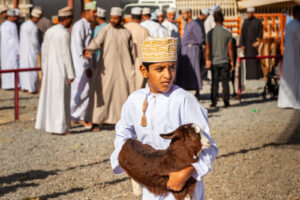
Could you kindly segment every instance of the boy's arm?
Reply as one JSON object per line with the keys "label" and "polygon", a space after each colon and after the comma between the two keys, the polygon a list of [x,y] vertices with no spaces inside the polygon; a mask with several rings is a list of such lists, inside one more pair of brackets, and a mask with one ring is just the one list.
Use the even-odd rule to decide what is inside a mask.
{"label": "boy's arm", "polygon": [[119,159],[118,161],[119,154],[123,146],[127,139],[132,138],[136,139],[136,133],[135,133],[133,125],[128,114],[130,111],[128,104],[128,99],[123,106],[122,111],[121,118],[116,125],[116,135],[114,143],[115,149],[111,155],[110,159],[111,161],[111,165],[114,172],[114,173],[119,174],[124,173],[124,171],[119,164]]}
{"label": "boy's arm", "polygon": [[218,153],[218,149],[216,145],[212,139],[209,132],[207,112],[199,103],[196,98],[192,95],[187,95],[185,99],[180,111],[182,122],[182,124],[195,123],[200,126],[204,134],[210,142],[210,148],[202,150],[199,156],[199,161],[192,164],[192,166],[186,168],[179,171],[170,173],[169,176],[169,180],[167,184],[168,188],[174,191],[180,191],[183,187],[188,179],[192,176],[199,182],[203,176],[207,174],[211,170],[212,164],[216,157]]}
{"label": "boy's arm", "polygon": [[182,120],[183,124],[194,123],[195,123],[200,126],[202,130],[204,135],[206,136],[210,143],[210,147],[201,151],[198,162],[193,163],[192,165],[195,169],[196,171],[193,175],[194,178],[199,181],[201,180],[201,177],[205,176],[210,170],[212,168],[212,164],[215,159],[216,158],[218,153],[218,149],[216,145],[212,139],[210,135],[210,132],[208,124],[208,117],[207,110],[201,106],[197,99],[191,94],[187,96],[186,96],[184,104],[182,107]]}

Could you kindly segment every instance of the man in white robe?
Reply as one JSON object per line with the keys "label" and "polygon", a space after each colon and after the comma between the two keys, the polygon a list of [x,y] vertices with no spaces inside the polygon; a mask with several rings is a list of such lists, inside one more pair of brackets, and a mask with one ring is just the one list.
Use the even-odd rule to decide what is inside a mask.
{"label": "man in white robe", "polygon": [[[42,12],[40,9],[34,8],[31,13],[31,18],[22,24],[20,30],[20,68],[34,68],[38,66],[38,55],[40,51],[40,47],[39,38],[38,28],[36,24],[39,20],[41,16]],[[38,91],[38,83],[39,85],[38,72],[36,71],[29,72],[20,72],[20,85],[22,90],[27,91],[32,94],[37,93]]]}
{"label": "man in white robe", "polygon": [[84,9],[84,16],[73,25],[71,37],[71,46],[72,56],[76,77],[71,85],[71,120],[76,123],[80,122],[83,123],[86,128],[91,128],[92,124],[91,121],[92,116],[93,100],[92,81],[92,77],[94,65],[93,58],[89,59],[85,59],[82,55],[83,49],[86,48],[93,37],[93,32],[92,25],[96,19],[96,1],[91,1],[93,2],[86,3]]}
{"label": "man in white robe", "polygon": [[131,9],[131,22],[125,24],[124,27],[128,29],[131,33],[134,47],[135,57],[135,89],[139,89],[145,86],[145,81],[139,69],[141,64],[140,51],[140,47],[144,40],[150,36],[149,32],[147,29],[140,25],[142,12],[142,8],[136,7],[135,7]]}
{"label": "man in white robe", "polygon": [[46,31],[45,37],[42,46],[42,68],[43,76],[40,96],[35,127],[37,129],[42,129],[47,132],[55,134],[67,134],[70,126],[70,85],[75,76],[70,47],[70,35],[67,29],[72,24],[72,10],[67,7],[58,11],[59,19],[59,24],[53,26]]}
{"label": "man in white robe", "polygon": [[119,120],[123,103],[125,102],[128,96],[135,88],[135,74],[132,38],[130,33],[121,23],[123,9],[116,7],[112,7],[110,15],[110,23],[101,29],[95,38],[90,43],[88,47],[84,52],[86,58],[91,58],[91,52],[94,52],[100,48],[100,59],[96,70],[93,84],[95,93],[93,115],[93,125],[94,123],[93,131],[99,130],[98,124],[114,124]]}
{"label": "man in white robe", "polygon": [[[1,25],[7,18],[7,11],[9,8],[10,7],[3,5],[5,6],[1,6],[0,9],[0,70],[1,68]],[[1,81],[1,75],[0,77],[0,83]]]}
{"label": "man in white robe", "polygon": [[300,50],[300,6],[295,6],[293,9],[293,13],[294,19],[286,26],[285,45],[282,70],[282,75],[280,81],[279,94],[278,103],[278,107],[283,108],[289,108],[300,109]]}
{"label": "man in white robe", "polygon": [[146,8],[148,7],[144,8],[143,7],[142,14],[142,22],[139,24],[149,30],[149,32],[151,37],[167,37],[167,31],[158,23],[151,20],[151,12],[150,8]]}
{"label": "man in white robe", "polygon": [[[4,21],[1,25],[1,69],[3,70],[14,69],[18,69],[19,67],[19,39],[17,27],[15,22],[17,18],[14,10],[8,10],[7,13],[7,20]],[[15,77],[14,73],[3,73],[1,75],[1,79],[2,83],[1,85],[2,89],[14,89],[15,87]]]}

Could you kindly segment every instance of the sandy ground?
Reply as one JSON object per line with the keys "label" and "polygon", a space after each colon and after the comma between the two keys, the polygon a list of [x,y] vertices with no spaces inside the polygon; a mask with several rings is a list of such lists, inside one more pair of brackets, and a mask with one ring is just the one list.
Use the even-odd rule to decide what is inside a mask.
{"label": "sandy ground", "polygon": [[[95,133],[86,131],[81,127],[72,127],[73,134],[68,136],[56,136],[34,129],[34,125],[38,100],[38,95],[31,95],[20,92],[20,121],[14,122],[14,112],[13,92],[0,90],[0,199],[24,199],[30,197],[39,197],[39,199],[72,199],[77,200],[92,199],[109,200],[113,199],[132,200],[142,199],[132,195],[130,179],[125,175],[114,175],[111,169],[109,158],[113,150],[114,130],[104,130]],[[264,101],[258,94],[262,92],[263,80],[258,81],[249,81],[241,103],[235,99],[231,100],[232,107],[225,109],[222,102],[218,102],[218,109],[208,109],[211,134],[219,148],[219,153],[212,170],[204,179],[206,191],[205,195],[207,200],[243,200],[247,199],[260,200],[300,200],[300,111],[289,109],[277,109],[277,102],[269,100]],[[205,83],[201,103],[207,108],[209,104],[209,93],[210,85]]]}

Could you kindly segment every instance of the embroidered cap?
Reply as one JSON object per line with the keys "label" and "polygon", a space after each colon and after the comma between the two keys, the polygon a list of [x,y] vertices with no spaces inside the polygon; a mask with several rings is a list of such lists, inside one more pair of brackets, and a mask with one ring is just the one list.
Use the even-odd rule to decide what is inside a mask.
{"label": "embroidered cap", "polygon": [[117,16],[121,17],[123,12],[123,9],[119,7],[112,7],[111,10],[110,15],[115,16]]}
{"label": "embroidered cap", "polygon": [[177,61],[177,44],[178,40],[177,38],[169,37],[156,38],[152,38],[148,37],[142,44],[141,49],[141,61],[144,62],[148,63],[157,62],[162,62]]}
{"label": "embroidered cap", "polygon": [[253,7],[248,7],[247,10],[247,12],[255,12],[255,8]]}
{"label": "embroidered cap", "polygon": [[40,18],[42,14],[42,10],[40,9],[35,7],[35,9],[34,7],[31,13],[32,18],[33,17]]}
{"label": "embroidered cap", "polygon": [[139,7],[135,7],[131,9],[131,14],[134,15],[142,15],[142,8]]}
{"label": "embroidered cap", "polygon": [[84,7],[84,10],[93,10],[97,9],[97,2],[96,1],[93,1],[86,3]]}
{"label": "embroidered cap", "polygon": [[72,14],[72,8],[68,7],[65,7],[61,9],[58,11],[58,16],[61,17],[67,17],[72,16],[73,12]]}
{"label": "embroidered cap", "polygon": [[106,16],[106,10],[99,7],[97,7],[97,16],[101,18],[105,18]]}
{"label": "embroidered cap", "polygon": [[175,13],[176,12],[176,8],[172,7],[170,7],[167,9],[167,13]]}
{"label": "embroidered cap", "polygon": [[142,14],[143,15],[147,15],[151,14],[151,9],[147,7],[145,7],[144,9],[143,7]]}

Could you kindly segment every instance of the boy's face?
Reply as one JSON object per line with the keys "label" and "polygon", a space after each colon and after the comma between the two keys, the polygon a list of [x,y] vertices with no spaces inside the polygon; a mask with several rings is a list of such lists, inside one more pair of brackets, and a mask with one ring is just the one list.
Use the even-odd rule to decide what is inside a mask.
{"label": "boy's face", "polygon": [[176,67],[176,63],[174,62],[162,62],[160,63],[155,63],[150,65],[148,71],[145,66],[141,65],[140,69],[144,77],[148,79],[148,81],[149,87],[151,92],[156,93],[163,93],[169,91],[173,83],[174,77],[175,77]]}

